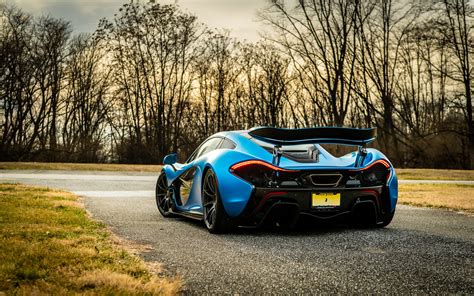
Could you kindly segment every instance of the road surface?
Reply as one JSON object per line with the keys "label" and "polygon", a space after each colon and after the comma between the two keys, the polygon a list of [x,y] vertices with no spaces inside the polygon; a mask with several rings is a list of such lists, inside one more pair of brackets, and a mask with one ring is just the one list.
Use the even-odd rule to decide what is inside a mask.
{"label": "road surface", "polygon": [[121,237],[149,246],[148,251],[141,254],[144,260],[162,262],[168,275],[181,275],[185,283],[185,294],[250,294],[273,293],[277,294],[300,293],[398,293],[423,294],[455,293],[474,294],[474,217],[448,211],[399,206],[393,222],[388,228],[373,230],[355,229],[339,226],[302,225],[298,230],[286,233],[275,230],[239,230],[234,233],[225,235],[211,235],[200,223],[180,218],[163,219],[156,209],[153,192],[156,175],[135,173],[35,171],[0,171],[0,182],[17,182],[69,190],[83,196],[86,207],[96,219],[104,221]]}

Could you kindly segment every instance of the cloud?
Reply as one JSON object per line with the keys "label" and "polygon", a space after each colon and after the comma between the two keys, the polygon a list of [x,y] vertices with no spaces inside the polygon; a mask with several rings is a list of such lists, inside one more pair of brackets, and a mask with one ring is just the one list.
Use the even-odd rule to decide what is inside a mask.
{"label": "cloud", "polygon": [[121,5],[121,1],[105,0],[97,0],[93,1],[89,0],[7,0],[6,3],[13,4],[27,12],[36,15],[48,15],[63,19],[71,22],[73,29],[77,32],[91,32],[95,30],[100,19],[104,17],[112,17]]}
{"label": "cloud", "polygon": [[6,3],[9,4],[15,5],[29,12],[36,11],[41,11],[45,4],[45,2],[43,1],[22,0],[21,0],[6,0]]}
{"label": "cloud", "polygon": [[196,15],[201,22],[203,22],[212,28],[223,28],[230,29],[234,37],[254,41],[258,39],[258,31],[262,29],[262,24],[257,22],[256,12],[261,9],[267,4],[266,0],[187,0],[182,0],[177,3],[190,12]]}
{"label": "cloud", "polygon": [[[247,39],[252,41],[258,39],[258,30],[263,26],[256,22],[256,11],[264,7],[267,1],[265,0],[162,0],[156,2],[167,4],[177,2],[184,10],[197,16],[199,21],[204,23],[213,28],[224,28],[232,30],[232,35],[238,38]],[[121,6],[128,1],[114,0],[6,0],[7,3],[14,4],[27,12],[37,15],[49,15],[70,21],[75,32],[91,32],[95,30],[100,19],[105,17],[111,19]]]}

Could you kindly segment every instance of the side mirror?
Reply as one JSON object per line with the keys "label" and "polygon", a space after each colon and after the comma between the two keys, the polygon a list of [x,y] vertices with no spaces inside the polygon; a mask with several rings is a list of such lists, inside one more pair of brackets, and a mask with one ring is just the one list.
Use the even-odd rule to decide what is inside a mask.
{"label": "side mirror", "polygon": [[171,154],[169,154],[164,157],[163,162],[166,165],[172,165],[176,163],[177,161],[177,154],[175,153]]}

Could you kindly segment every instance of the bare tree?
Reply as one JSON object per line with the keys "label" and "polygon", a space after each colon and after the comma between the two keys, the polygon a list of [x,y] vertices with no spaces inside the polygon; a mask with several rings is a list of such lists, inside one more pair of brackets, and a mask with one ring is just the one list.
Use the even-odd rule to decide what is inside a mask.
{"label": "bare tree", "polygon": [[[394,156],[399,153],[397,130],[394,120],[394,111],[395,89],[400,67],[400,47],[416,16],[413,10],[408,3],[402,1],[385,0],[365,3],[361,8],[358,15],[359,29],[359,36],[363,49],[360,53],[359,60],[364,76],[364,87],[369,90],[365,93],[367,108],[373,111],[382,118],[381,122],[375,121],[375,122],[382,132],[382,141],[384,150],[389,151]],[[377,108],[380,101],[382,108]],[[397,155],[399,159],[402,156]]]}
{"label": "bare tree", "polygon": [[[45,118],[37,124],[41,128],[35,128],[35,133],[37,133],[40,143],[40,149],[43,151],[49,150],[48,160],[53,160],[58,150],[57,141],[58,116],[60,104],[60,95],[62,88],[62,83],[64,72],[65,50],[69,37],[70,31],[70,27],[69,23],[59,19],[55,19],[48,17],[41,17],[34,27],[34,35],[32,51],[34,56],[33,62],[36,69],[34,78],[38,86],[37,93],[37,99],[40,105],[39,109],[44,113]],[[42,114],[37,115],[41,118]]]}
{"label": "bare tree", "polygon": [[456,59],[455,66],[456,70],[453,79],[461,83],[464,89],[464,102],[459,102],[460,108],[463,111],[466,124],[468,144],[468,149],[467,158],[465,162],[465,168],[471,168],[474,164],[474,129],[472,99],[472,81],[473,63],[472,59],[474,52],[473,33],[474,9],[468,0],[442,0],[442,5],[441,18],[437,19],[446,30],[444,31],[446,39]]}
{"label": "bare tree", "polygon": [[320,110],[321,122],[325,124],[341,126],[344,122],[352,96],[352,86],[354,75],[355,55],[351,49],[354,40],[358,7],[357,2],[344,0],[330,1],[325,0],[299,1],[293,9],[286,7],[284,1],[273,0],[270,11],[262,14],[262,18],[280,35],[275,38],[269,38],[286,49],[287,53],[292,60],[295,70],[299,72],[301,83],[311,100]]}
{"label": "bare tree", "polygon": [[102,20],[95,34],[71,37],[68,22],[50,17],[33,17],[11,6],[0,5],[0,158],[10,160],[159,162],[164,154],[179,150],[184,156],[206,137],[220,130],[245,129],[258,125],[297,127],[328,125],[377,126],[381,137],[377,144],[400,166],[473,167],[472,73],[472,40],[473,9],[467,0],[433,0],[429,2],[394,0],[335,0],[272,0],[261,16],[272,31],[262,43],[243,43],[231,38],[229,32],[206,29],[194,16],[181,12],[178,6],[131,1],[123,6],[111,21]]}
{"label": "bare tree", "polygon": [[239,67],[236,62],[235,48],[237,44],[233,39],[229,37],[229,33],[224,31],[215,33],[209,31],[201,43],[200,54],[194,66],[195,70],[197,83],[199,91],[198,94],[199,101],[202,107],[203,119],[203,131],[205,136],[221,130],[231,128],[234,117],[231,113],[231,104],[240,71]]}
{"label": "bare tree", "polygon": [[[62,87],[64,53],[70,31],[68,22],[50,17],[42,17],[35,21],[28,15],[13,7],[2,7],[2,25],[1,29],[2,39],[1,55],[4,69],[0,84],[5,118],[1,145],[4,157],[18,159],[26,156],[34,150],[38,151],[57,150],[57,130],[60,94]],[[47,160],[54,160],[54,155],[52,154]]]}
{"label": "bare tree", "polygon": [[244,118],[246,113],[249,119],[244,127],[250,127],[258,125],[281,126],[287,126],[290,120],[288,116],[285,116],[289,101],[288,90],[291,79],[289,76],[289,59],[281,54],[275,46],[268,43],[262,42],[255,45],[251,44],[243,46],[241,50],[241,66],[243,70],[241,75],[245,91],[243,93],[245,99],[240,99],[246,103],[240,105],[241,109],[246,109],[248,112],[242,112]]}
{"label": "bare tree", "polygon": [[86,162],[104,161],[104,156],[100,155],[107,139],[108,129],[108,118],[111,114],[114,102],[109,96],[110,82],[110,69],[105,63],[106,52],[102,45],[100,40],[88,35],[79,35],[72,39],[69,45],[69,55],[65,65],[66,84],[63,96],[63,112],[61,118],[62,127],[61,132],[62,145],[65,153],[70,154],[69,161]]}
{"label": "bare tree", "polygon": [[0,74],[0,93],[3,110],[3,118],[0,152],[1,159],[17,159],[27,154],[28,139],[27,135],[30,128],[28,123],[29,110],[33,107],[33,103],[31,85],[31,77],[34,70],[31,63],[30,50],[29,42],[33,36],[32,27],[33,20],[30,16],[15,8],[3,6],[0,10],[2,14],[0,27],[1,41],[0,65],[1,69]]}
{"label": "bare tree", "polygon": [[191,66],[195,56],[196,41],[201,33],[195,17],[180,12],[175,5],[163,5],[151,3],[143,4],[132,1],[120,8],[120,14],[116,16],[113,22],[103,22],[99,31],[108,39],[114,73],[116,92],[116,96],[120,98],[120,112],[125,121],[125,126],[114,126],[127,129],[129,144],[122,145],[124,154],[129,155],[130,161],[146,161],[150,159],[157,161],[165,154],[178,148],[181,129],[185,112],[187,108],[192,88]]}

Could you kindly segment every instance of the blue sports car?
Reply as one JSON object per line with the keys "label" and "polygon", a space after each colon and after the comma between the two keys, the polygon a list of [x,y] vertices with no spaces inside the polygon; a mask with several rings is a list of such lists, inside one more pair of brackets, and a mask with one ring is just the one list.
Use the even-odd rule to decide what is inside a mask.
{"label": "blue sports car", "polygon": [[[156,200],[158,209],[165,218],[178,215],[203,220],[209,231],[213,233],[225,232],[236,226],[247,227],[258,227],[263,224],[271,223],[283,227],[292,227],[302,215],[324,220],[339,217],[346,217],[358,224],[376,227],[383,227],[389,224],[394,216],[398,192],[398,185],[395,171],[387,157],[377,150],[364,147],[376,138],[376,128],[363,129],[332,127],[325,127],[294,129],[285,129],[269,127],[257,127],[249,130],[221,132],[213,135],[203,142],[184,163],[178,163],[176,154],[167,155],[164,159],[164,166],[156,185]],[[341,157],[335,157],[324,148],[324,144],[332,144],[354,146],[354,151]]]}

